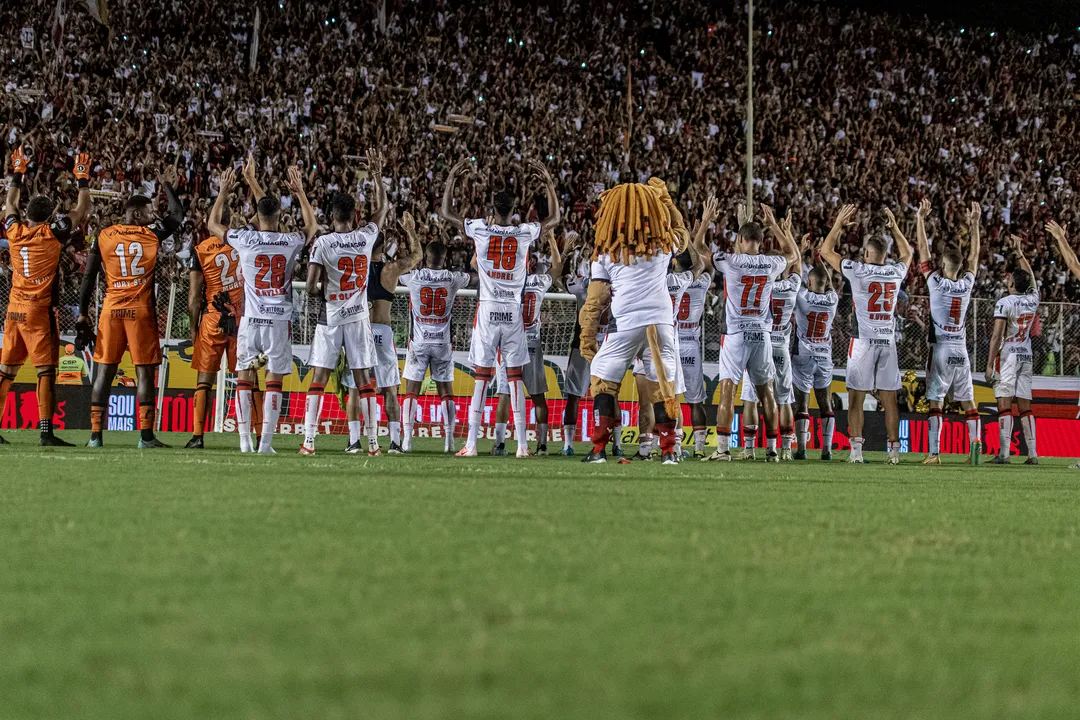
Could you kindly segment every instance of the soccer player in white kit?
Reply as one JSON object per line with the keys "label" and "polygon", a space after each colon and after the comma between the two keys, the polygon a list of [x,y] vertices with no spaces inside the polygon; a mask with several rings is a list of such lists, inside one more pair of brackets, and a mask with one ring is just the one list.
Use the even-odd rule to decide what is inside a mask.
{"label": "soccer player in white kit", "polygon": [[528,361],[528,346],[521,314],[521,298],[526,278],[529,249],[542,235],[557,226],[561,219],[556,190],[550,174],[542,163],[532,160],[528,165],[547,193],[549,215],[544,221],[512,225],[511,218],[515,205],[515,199],[505,189],[493,195],[494,223],[489,225],[484,219],[465,219],[453,212],[453,191],[458,178],[472,167],[468,160],[461,160],[451,168],[439,214],[465,233],[475,243],[475,257],[479,279],[478,303],[470,349],[475,381],[469,416],[469,430],[466,445],[456,454],[461,457],[475,457],[477,439],[482,421],[485,394],[488,385],[494,378],[496,361],[500,353],[506,360],[517,445],[517,457],[529,457],[525,431],[525,395],[522,368]]}
{"label": "soccer player in white kit", "polygon": [[881,236],[872,236],[865,242],[862,262],[843,259],[835,248],[843,228],[855,217],[855,205],[844,205],[821,249],[821,257],[832,267],[843,274],[850,284],[857,321],[849,347],[846,379],[849,399],[849,427],[851,447],[849,463],[863,463],[864,400],[867,393],[875,390],[884,409],[888,439],[887,465],[899,465],[899,416],[896,393],[901,386],[895,337],[895,299],[908,270],[913,253],[892,212],[885,208],[891,232],[896,241],[899,261],[895,263],[888,263],[888,242]]}
{"label": "soccer player in white kit", "polygon": [[[768,436],[766,462],[792,461],[791,445],[794,440],[794,424],[793,409],[794,397],[790,348],[792,318],[798,294],[802,288],[802,254],[800,250],[796,263],[787,267],[781,277],[772,284],[770,340],[771,351],[774,368],[773,389],[778,411],[778,431]],[[744,406],[743,416],[745,420],[744,431],[745,442],[743,459],[755,460],[754,444],[757,429],[758,395],[748,375],[744,370],[741,396]],[[770,207],[762,203],[764,219],[774,237],[784,236],[787,242],[794,245],[790,210],[784,221],[778,224]]]}
{"label": "soccer player in white kit", "polygon": [[980,252],[980,206],[973,202],[966,218],[971,237],[966,263],[958,248],[947,248],[942,255],[941,272],[932,270],[932,255],[924,223],[931,210],[930,200],[924,198],[921,202],[916,221],[920,272],[925,276],[929,293],[931,317],[929,344],[932,354],[927,376],[927,399],[930,405],[929,422],[929,452],[922,464],[940,464],[939,454],[944,402],[947,396],[959,402],[965,411],[969,440],[973,446],[971,451],[977,458],[981,451],[980,415],[975,404],[970,362],[966,344],[966,314],[975,284]]}
{"label": "soccer player in white kit", "polygon": [[[1055,221],[1051,220],[1045,226],[1046,231],[1053,236],[1066,265],[1072,274],[1080,281],[1080,261],[1075,253],[1069,244],[1067,236],[1067,226],[1063,226]],[[1080,470],[1080,461],[1070,466],[1071,469]]]}
{"label": "soccer player in white kit", "polygon": [[[523,369],[523,384],[534,406],[537,430],[536,456],[547,456],[548,426],[547,383],[541,329],[541,307],[544,296],[562,274],[562,258],[553,232],[549,232],[546,237],[551,264],[547,272],[532,272],[527,276],[522,298],[522,314],[528,346],[529,360]],[[492,451],[493,455],[505,454],[505,433],[510,411],[510,398],[505,359],[499,358],[496,381],[498,401],[496,409],[496,444]],[[535,255],[530,257],[530,263],[534,269],[538,260]]]}
{"label": "soccer player in white kit", "polygon": [[[290,325],[293,311],[292,292],[293,269],[301,250],[315,236],[318,221],[304,191],[301,173],[298,167],[290,165],[286,184],[297,198],[304,219],[304,231],[288,233],[280,231],[280,202],[268,194],[258,200],[258,230],[231,230],[221,222],[221,204],[216,204],[208,220],[208,230],[235,249],[239,255],[245,294],[244,307],[237,334],[237,399],[236,408],[241,452],[252,452],[251,429],[252,388],[257,376],[256,369],[261,353],[267,357],[262,433],[258,453],[273,453],[272,441],[281,409],[283,377],[292,373],[292,352]],[[220,193],[224,195],[236,184],[235,172],[228,167],[222,174]]]}
{"label": "soccer player in white kit", "polygon": [[836,315],[839,298],[831,284],[831,272],[825,264],[819,263],[808,272],[807,286],[800,290],[796,300],[795,314],[796,336],[795,350],[792,356],[792,381],[795,397],[795,421],[797,448],[793,458],[797,460],[807,460],[806,449],[810,439],[809,396],[813,392],[818,404],[822,434],[821,459],[826,462],[832,460],[832,445],[835,427],[835,415],[831,407],[830,391],[834,368],[832,354],[831,328]]}
{"label": "soccer player in white kit", "polygon": [[765,422],[775,435],[777,428],[777,409],[772,383],[775,371],[769,335],[772,286],[778,277],[800,260],[798,248],[784,236],[779,237],[782,255],[766,255],[762,253],[763,231],[759,224],[750,220],[740,226],[736,242],[736,253],[716,252],[712,260],[715,270],[724,276],[725,292],[726,333],[722,338],[719,365],[720,395],[717,413],[718,449],[704,461],[732,461],[729,446],[734,412],[734,392],[744,373],[748,375],[764,407]]}
{"label": "soccer player in white kit", "polygon": [[1008,464],[1014,423],[1012,409],[1014,401],[1020,413],[1021,426],[1028,449],[1028,457],[1024,464],[1038,465],[1035,418],[1031,410],[1033,363],[1031,343],[1031,329],[1036,321],[1040,298],[1031,266],[1024,255],[1020,238],[1010,235],[1009,242],[1019,265],[1007,278],[1009,294],[998,301],[995,307],[994,322],[985,377],[992,382],[998,405],[998,421],[1001,449],[991,462],[995,464]]}
{"label": "soccer player in white kit", "polygon": [[[369,314],[367,288],[371,255],[389,209],[387,204],[376,204],[370,222],[359,228],[354,228],[356,208],[355,200],[347,194],[339,193],[331,199],[330,208],[333,232],[315,238],[308,267],[307,290],[309,297],[321,299],[323,304],[310,349],[309,364],[313,372],[305,403],[305,438],[299,450],[301,455],[314,455],[324,389],[337,362],[341,351],[345,351],[345,362],[358,388],[368,383],[368,370],[376,365],[376,355]],[[411,235],[412,218],[406,213],[402,224]]]}
{"label": "soccer player in white kit", "polygon": [[402,448],[405,453],[411,451],[414,427],[419,398],[425,374],[429,371],[439,393],[443,416],[444,452],[456,451],[454,438],[456,415],[456,406],[453,391],[454,368],[451,326],[453,303],[458,292],[473,281],[469,274],[446,269],[447,245],[437,240],[429,243],[424,250],[425,267],[403,274],[398,281],[409,290],[411,322],[411,329],[403,375],[406,383],[406,394],[402,407],[403,425]]}

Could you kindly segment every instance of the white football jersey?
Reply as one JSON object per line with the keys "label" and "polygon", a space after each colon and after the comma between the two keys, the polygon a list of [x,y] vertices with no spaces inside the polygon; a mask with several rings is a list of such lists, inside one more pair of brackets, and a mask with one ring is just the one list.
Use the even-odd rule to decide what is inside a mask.
{"label": "white football jersey", "polygon": [[803,288],[797,295],[795,313],[795,321],[800,353],[817,356],[831,356],[832,348],[831,327],[835,318],[839,300],[837,293],[831,290],[825,293],[816,293]]}
{"label": "white football jersey", "polygon": [[669,273],[666,282],[669,295],[671,299],[672,307],[672,319],[678,329],[678,322],[679,310],[686,295],[687,290],[694,281],[693,273],[689,271],[678,273]]}
{"label": "white football jersey", "polygon": [[379,234],[377,225],[370,223],[362,228],[346,233],[330,233],[316,238],[309,262],[323,266],[324,270],[323,296],[325,305],[318,323],[334,326],[360,321],[369,316],[367,289],[368,285],[370,256]]}
{"label": "white football jersey", "polygon": [[702,318],[704,311],[707,292],[712,282],[712,277],[708,274],[702,274],[692,281],[679,298],[672,294],[669,279],[669,290],[674,304],[677,329],[680,338],[695,339],[700,338]]}
{"label": "white football jersey", "polygon": [[591,281],[608,281],[611,286],[611,301],[610,310],[614,323],[621,332],[649,325],[668,324],[672,322],[673,311],[667,289],[668,269],[671,257],[671,253],[662,253],[647,259],[634,257],[629,266],[613,261],[609,255],[603,255],[591,265]]}
{"label": "white football jersey", "polygon": [[1030,356],[1032,352],[1030,338],[1031,331],[1036,319],[1040,298],[1037,290],[1033,288],[1026,293],[1009,295],[1002,298],[996,303],[994,315],[995,319],[1004,319],[1006,323],[1000,354],[1003,357],[1012,354],[1026,355]]}
{"label": "white football jersey", "polygon": [[451,341],[451,329],[452,309],[457,292],[469,284],[469,274],[443,269],[423,268],[401,275],[398,282],[409,290],[411,321],[410,343],[418,345],[449,345]]}
{"label": "white football jersey", "polygon": [[799,292],[802,286],[802,280],[801,275],[792,275],[787,278],[775,281],[772,288],[772,296],[770,305],[771,319],[770,333],[772,345],[787,347],[790,341],[792,323],[791,321]]}
{"label": "white football jersey", "polygon": [[225,241],[238,252],[244,283],[245,299],[243,317],[274,320],[290,320],[293,312],[292,291],[293,272],[296,260],[306,241],[306,236],[299,232],[290,233],[270,232],[243,229],[227,231]]}
{"label": "white football jersey", "polygon": [[931,316],[932,321],[929,340],[930,344],[966,345],[966,327],[965,320],[976,278],[971,272],[964,273],[960,278],[953,280],[944,277],[937,272],[933,272],[926,278],[929,291]]}
{"label": "white football jersey", "polygon": [[464,223],[465,235],[474,241],[479,282],[478,301],[514,304],[520,303],[527,274],[529,248],[538,240],[542,226],[535,222],[512,226],[487,225],[483,219],[467,219]]}
{"label": "white football jersey", "polygon": [[527,277],[522,297],[522,317],[527,339],[531,344],[541,339],[541,307],[543,298],[552,284],[552,277],[547,274],[532,274]]}
{"label": "white football jersey", "polygon": [[769,329],[772,285],[787,267],[788,261],[784,256],[718,253],[713,254],[713,264],[717,272],[723,274],[725,293],[726,333],[731,334]]}
{"label": "white football jersey", "polygon": [[908,269],[906,265],[899,263],[889,263],[882,265],[870,264],[844,259],[841,266],[843,274],[851,286],[852,300],[856,311],[857,324],[852,333],[852,337],[893,341],[895,332],[895,321],[894,317],[896,297]]}

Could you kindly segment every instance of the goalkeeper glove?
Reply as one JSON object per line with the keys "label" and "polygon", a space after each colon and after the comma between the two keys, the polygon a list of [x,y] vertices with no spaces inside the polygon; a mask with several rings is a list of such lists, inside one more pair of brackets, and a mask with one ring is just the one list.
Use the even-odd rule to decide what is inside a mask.
{"label": "goalkeeper glove", "polygon": [[80,352],[88,348],[93,350],[96,338],[89,319],[85,316],[80,315],[75,324],[76,335],[75,342],[76,349]]}
{"label": "goalkeeper glove", "polygon": [[27,171],[30,158],[24,154],[21,146],[15,149],[11,156],[13,171],[12,183],[17,186],[21,186],[23,182],[24,176]]}
{"label": "goalkeeper glove", "polygon": [[90,170],[90,157],[88,153],[81,153],[76,156],[73,171],[75,177],[80,188],[88,187]]}
{"label": "goalkeeper glove", "polygon": [[228,336],[236,336],[237,332],[237,320],[234,307],[227,292],[222,291],[215,295],[211,303],[215,310],[221,314],[218,323],[218,328]]}

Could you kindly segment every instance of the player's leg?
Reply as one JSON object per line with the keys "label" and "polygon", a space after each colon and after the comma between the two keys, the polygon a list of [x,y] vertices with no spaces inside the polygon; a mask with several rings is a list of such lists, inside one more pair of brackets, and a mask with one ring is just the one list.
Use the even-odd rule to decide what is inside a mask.
{"label": "player's leg", "polygon": [[107,423],[107,409],[112,386],[119,364],[106,364],[96,362],[94,366],[94,375],[91,388],[91,436],[87,447],[103,447],[103,430]]}
{"label": "player's leg", "polygon": [[523,381],[525,390],[532,400],[535,414],[537,435],[536,454],[547,455],[548,427],[548,408],[546,396],[547,388],[547,383],[542,346],[537,344],[529,347],[529,361],[523,369]]}
{"label": "player's leg", "polygon": [[136,310],[135,318],[124,320],[128,349],[136,371],[137,399],[139,410],[140,449],[150,449],[167,447],[156,438],[155,433],[157,421],[157,371],[160,367],[162,358],[155,311],[152,307]]}
{"label": "player's leg", "polygon": [[[381,337],[381,341],[375,343],[377,362],[375,366],[375,379],[378,392],[383,398],[383,405],[387,420],[389,443],[388,453],[393,454],[401,454],[400,437],[400,407],[398,399],[398,391],[401,380],[396,347],[392,330],[388,325],[372,325],[373,338],[376,334]],[[372,396],[366,400],[374,418],[378,418],[378,397]]]}
{"label": "player's leg", "polygon": [[[659,441],[662,463],[666,465],[678,464],[683,459],[676,428],[676,423],[682,420],[681,406],[677,403],[668,403],[662,399],[661,379],[671,384],[676,392],[684,389],[685,382],[680,379],[681,365],[679,350],[671,326],[656,327],[656,337],[659,344],[657,355],[660,362],[653,361],[650,365],[647,375],[649,396],[654,401],[652,406],[656,431]],[[648,357],[653,358],[652,348],[646,347],[645,352]]]}
{"label": "player's leg", "polygon": [[315,443],[319,430],[319,423],[324,397],[325,388],[333,369],[316,365],[312,369],[312,379],[305,397],[305,435],[304,440],[298,452],[302,455],[313,455],[315,451]]}
{"label": "player's leg", "polygon": [[260,345],[267,358],[265,388],[262,406],[262,432],[259,439],[258,452],[265,454],[274,454],[272,443],[282,408],[283,395],[282,388],[284,377],[291,374],[293,361],[289,321],[275,321],[270,324],[260,326]]}
{"label": "player's leg", "polygon": [[353,384],[348,388],[345,409],[349,432],[349,443],[345,452],[349,454],[357,454],[364,450],[361,440],[363,434],[361,405],[358,387],[363,386],[367,379],[367,374],[363,371],[356,371],[348,376]]}
{"label": "player's leg", "polygon": [[717,413],[717,450],[705,460],[715,460],[728,461],[732,459],[730,452],[731,425],[734,417],[734,410],[733,406],[736,384],[733,380],[725,378],[720,380]]}
{"label": "player's leg", "polygon": [[940,440],[943,422],[943,402],[940,400],[928,400],[930,408],[928,418],[928,456],[923,460],[923,464],[940,464]]}
{"label": "player's leg", "polygon": [[590,435],[594,447],[582,461],[588,463],[606,463],[606,449],[613,432],[619,424],[619,413],[618,398],[620,386],[628,365],[646,343],[645,327],[628,331],[619,331],[609,334],[591,364],[592,377],[590,387],[593,398],[593,414],[595,419]]}
{"label": "player's leg", "polygon": [[209,409],[209,399],[223,355],[228,355],[229,367],[234,370],[236,366],[236,339],[226,335],[215,323],[203,320],[199,325],[192,349],[191,368],[197,372],[193,417],[193,435],[184,449],[204,449],[205,424]]}
{"label": "player's leg", "polygon": [[766,462],[779,462],[779,455],[777,449],[777,441],[779,434],[779,414],[772,383],[766,383],[757,387],[756,390],[760,399],[761,413],[764,417],[764,425],[768,434],[767,439]]}
{"label": "player's leg", "polygon": [[393,454],[402,454],[401,441],[401,409],[398,397],[399,385],[392,385],[378,389],[383,398],[387,419],[389,442],[388,453]]}
{"label": "player's leg", "polygon": [[[238,369],[237,388],[235,406],[238,433],[240,442],[240,451],[244,453],[253,452],[257,446],[253,446],[251,434],[253,419],[254,398],[253,393],[253,383],[257,381],[257,372],[253,369]],[[237,361],[243,363],[242,359]]]}
{"label": "player's leg", "polygon": [[[0,416],[4,411],[7,398],[21,364],[20,365],[10,364],[0,364]],[[8,444],[7,441],[0,437],[0,444]],[[11,334],[10,331],[5,336],[5,341],[7,336]]]}
{"label": "player's leg", "polygon": [[588,392],[590,384],[590,374],[589,363],[581,354],[579,348],[572,348],[568,357],[566,370],[564,377],[563,395],[565,400],[562,423],[563,429],[563,455],[573,455],[577,429],[579,401]]}
{"label": "player's leg", "polygon": [[32,333],[29,339],[30,360],[35,367],[37,374],[36,398],[38,403],[40,446],[71,447],[72,443],[67,443],[54,435],[52,425],[55,407],[55,389],[57,366],[59,359],[59,329],[53,309],[38,309],[32,313]]}
{"label": "player's leg", "polygon": [[694,436],[694,456],[699,458],[704,457],[704,451],[707,438],[707,419],[704,403],[693,403],[690,405],[691,411],[691,420]]}
{"label": "player's leg", "polygon": [[563,437],[563,444],[562,455],[574,455],[574,443],[577,431],[577,414],[579,405],[580,397],[575,395],[566,395],[562,421]]}
{"label": "player's leg", "polygon": [[1028,457],[1024,464],[1033,465],[1038,464],[1036,425],[1036,420],[1031,408],[1031,400],[1017,395],[1016,402],[1019,413],[1021,427],[1027,449]]}
{"label": "player's leg", "polygon": [[452,381],[446,382],[436,382],[436,388],[439,394],[442,405],[444,437],[444,452],[454,453],[456,444],[455,439],[456,416],[457,410]]}
{"label": "player's leg", "polygon": [[[653,402],[653,410],[655,424],[660,446],[662,463],[666,465],[677,464],[681,458],[681,453],[676,453],[678,441],[675,431],[676,419],[671,417],[667,412],[664,402]],[[659,396],[659,383],[651,383],[655,398]]]}
{"label": "player's leg", "polygon": [[846,380],[849,404],[848,413],[851,449],[849,463],[864,463],[863,456],[864,405],[866,394],[874,389],[877,378],[877,354],[868,339],[859,338],[849,341],[849,348]]}
{"label": "player's leg", "polygon": [[511,410],[510,385],[506,365],[500,357],[496,372],[496,392],[497,402],[495,414],[495,440],[491,452],[491,456],[505,456],[506,452],[505,445],[506,432]]}
{"label": "player's leg", "polygon": [[793,391],[795,396],[794,417],[796,436],[796,451],[794,457],[797,461],[807,459],[806,451],[810,440],[810,425],[811,417],[809,413],[809,393],[796,386]]}
{"label": "player's leg", "polygon": [[547,445],[549,430],[548,420],[549,414],[549,410],[545,393],[530,394],[530,398],[533,402],[536,418],[537,436],[536,455],[548,455]]}
{"label": "player's leg", "polygon": [[263,393],[261,435],[259,439],[258,452],[265,454],[274,454],[272,443],[282,408],[283,394],[282,390],[285,373],[271,372],[269,363],[266,375],[265,389]]}
{"label": "player's leg", "polygon": [[756,451],[760,421],[758,398],[755,387],[746,379],[743,383],[741,396],[742,406],[740,424],[743,452],[739,459],[751,461],[756,460]]}
{"label": "player's leg", "polygon": [[[822,435],[821,452],[821,459],[829,462],[832,458],[833,441],[836,421],[831,403],[830,386],[827,384],[821,387],[814,387],[815,398],[818,404]],[[831,369],[827,378],[831,380]]]}
{"label": "player's leg", "polygon": [[[655,418],[653,406],[653,400],[650,395],[650,389],[643,368],[641,372],[632,373],[639,401],[639,416],[638,425],[639,447],[634,459],[649,459],[654,448],[655,440],[654,430],[655,426]],[[617,435],[619,431],[617,420],[616,426],[613,432]],[[622,415],[618,411],[616,415]]]}
{"label": "player's leg", "polygon": [[926,397],[930,406],[928,416],[928,454],[922,464],[940,464],[940,441],[943,423],[943,409],[944,401],[952,384],[952,370],[948,361],[950,353],[946,346],[939,344],[931,345],[926,378]]}
{"label": "player's leg", "polygon": [[887,464],[899,464],[900,460],[899,453],[900,448],[899,433],[899,410],[896,390],[878,390],[878,398],[884,410],[888,449]]}
{"label": "player's leg", "polygon": [[523,324],[502,327],[500,332],[499,347],[506,365],[511,407],[515,427],[514,436],[516,447],[516,456],[522,458],[531,456],[528,446],[527,436],[525,368],[529,365],[531,355]]}
{"label": "player's leg", "polygon": [[194,401],[193,422],[193,436],[184,447],[188,449],[204,449],[205,422],[208,414],[210,393],[214,385],[215,377],[213,373],[199,371],[197,375]]}
{"label": "player's leg", "polygon": [[864,462],[862,453],[863,441],[865,391],[852,389],[848,387],[848,426],[851,445],[851,451],[848,462],[857,463]]}
{"label": "player's leg", "polygon": [[139,408],[139,422],[140,438],[139,447],[144,449],[168,447],[156,439],[155,433],[157,414],[157,393],[156,380],[159,364],[136,364],[137,401]]}
{"label": "player's leg", "polygon": [[422,389],[423,381],[410,380],[406,375],[406,393],[402,405],[402,448],[405,453],[411,451],[419,395]]}
{"label": "player's leg", "polygon": [[[28,339],[24,330],[23,323],[14,321],[11,317],[17,313],[8,313],[4,327],[3,340],[0,350],[0,416],[4,411],[7,397],[19,370],[29,357]],[[1,437],[0,444],[8,444]]]}

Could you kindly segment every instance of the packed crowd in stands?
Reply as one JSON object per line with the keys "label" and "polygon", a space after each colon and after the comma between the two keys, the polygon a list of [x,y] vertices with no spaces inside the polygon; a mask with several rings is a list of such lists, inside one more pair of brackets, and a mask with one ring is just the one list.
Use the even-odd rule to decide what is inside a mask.
{"label": "packed crowd in stands", "polygon": [[[503,184],[517,192],[523,213],[536,204],[535,189],[522,184],[524,158],[545,159],[560,184],[566,231],[588,232],[598,193],[611,184],[659,174],[692,220],[706,195],[718,195],[729,218],[710,235],[714,245],[724,245],[736,229],[735,205],[744,197],[746,21],[737,7],[703,2],[494,2],[471,4],[432,0],[364,3],[347,12],[337,2],[282,0],[241,5],[198,0],[112,3],[108,27],[93,21],[82,4],[71,4],[61,31],[52,0],[28,0],[5,7],[0,47],[0,150],[6,158],[16,143],[32,147],[37,161],[34,188],[74,200],[64,167],[77,147],[97,160],[95,188],[124,195],[137,191],[162,198],[156,178],[166,165],[177,165],[189,219],[173,242],[178,267],[202,234],[221,169],[254,152],[264,184],[291,203],[281,179],[287,164],[301,163],[317,209],[336,191],[370,194],[363,149],[376,146],[386,153],[389,196],[397,211],[412,210],[425,237],[447,240],[454,265],[466,266],[470,249],[435,217],[447,168],[460,157],[474,157],[478,173],[464,187],[467,214],[485,214],[488,188]],[[1040,228],[1049,216],[1079,226],[1080,150],[1076,143],[1075,83],[1080,60],[1080,34],[1073,29],[1027,36],[1001,28],[970,28],[807,3],[770,3],[758,8],[755,24],[755,199],[793,212],[796,230],[823,238],[842,199],[864,210],[842,245],[854,257],[868,233],[886,233],[882,207],[890,206],[912,231],[919,198],[935,203],[929,232],[936,247],[968,240],[961,215],[973,199],[983,207],[983,263],[977,297],[999,297],[1012,262],[1003,241],[1008,232],[1023,236],[1046,301],[1080,300],[1080,284],[1070,280]],[[87,234],[117,219],[119,204],[100,197]],[[926,323],[925,305],[915,300],[902,318],[913,329]],[[74,283],[84,256],[73,250],[64,267]],[[257,5],[261,26],[254,70],[249,65]],[[921,275],[910,274],[907,294],[923,294]]]}

